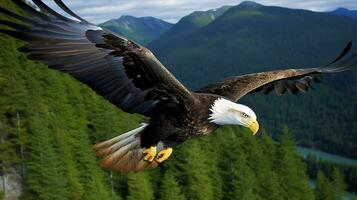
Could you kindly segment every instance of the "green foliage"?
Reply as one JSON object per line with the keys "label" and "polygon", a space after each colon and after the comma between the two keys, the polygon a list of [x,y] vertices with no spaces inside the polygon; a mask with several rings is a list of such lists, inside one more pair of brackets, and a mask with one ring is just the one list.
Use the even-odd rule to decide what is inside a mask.
{"label": "green foliage", "polygon": [[332,200],[333,198],[333,194],[331,186],[326,176],[320,171],[319,171],[317,175],[317,178],[316,183],[317,185],[315,193],[316,199],[317,200]]}
{"label": "green foliage", "polygon": [[337,169],[334,169],[334,171],[332,175],[332,178],[326,177],[324,173],[322,171],[318,171],[317,175],[316,188],[315,192],[316,200],[341,200],[341,197],[345,195],[346,191],[345,193],[346,186],[345,186],[343,178],[340,173]]}
{"label": "green foliage", "polygon": [[283,194],[285,198],[283,199],[313,199],[314,197],[309,185],[305,180],[308,179],[306,172],[305,166],[301,158],[297,155],[294,141],[291,135],[290,135],[287,127],[284,127],[283,133],[281,134],[280,139],[281,144],[278,149],[277,165],[275,166],[277,169],[280,176],[280,181],[285,183],[281,186],[284,192]]}
{"label": "green foliage", "polygon": [[[224,144],[222,151],[222,155],[225,155],[222,162],[222,171],[225,183],[223,187],[224,194],[227,199],[233,199],[238,196],[245,200],[252,199],[256,199],[257,195],[254,190],[254,186],[257,182],[257,181],[254,175],[254,171],[249,166],[249,158],[247,154],[242,151],[242,149],[249,150],[243,146],[248,145],[240,142],[253,142],[247,137],[243,140],[235,135],[232,131],[226,133],[227,140]],[[255,143],[253,143],[248,153],[251,151],[253,152],[258,149],[254,148]]]}
{"label": "green foliage", "polygon": [[[191,141],[184,147],[186,148],[182,148],[178,155],[180,158],[180,163],[177,164],[181,166],[184,173],[181,175],[183,180],[184,184],[183,190],[185,195],[188,199],[196,199],[198,200],[213,199],[213,188],[212,181],[209,176],[209,170],[208,163],[209,161],[207,155],[202,151],[201,146],[197,141]],[[196,192],[200,190],[202,192]]]}
{"label": "green foliage", "polygon": [[40,118],[35,117],[30,119],[32,120],[31,128],[34,132],[31,134],[36,134],[36,137],[31,137],[31,141],[28,142],[33,145],[27,149],[31,152],[27,165],[26,190],[26,196],[28,196],[28,199],[41,199],[45,200],[58,199],[68,199],[70,198],[67,185],[65,180],[61,172],[64,170],[64,166],[62,164],[59,159],[56,158],[56,150],[52,144],[53,142],[50,136],[50,131],[45,127],[41,125]]}
{"label": "green foliage", "polygon": [[340,163],[337,163],[320,159],[318,159],[314,156],[310,155],[305,159],[305,162],[308,167],[308,173],[311,178],[315,179],[317,176],[318,171],[322,171],[325,174],[334,174],[336,169],[342,174],[346,183],[348,187],[347,186],[348,191],[357,191],[357,166]]}
{"label": "green foliage", "polygon": [[280,160],[277,160],[276,155],[277,151],[277,147],[274,143],[271,137],[267,136],[263,130],[263,134],[261,138],[261,144],[262,144],[260,148],[256,147],[254,150],[252,157],[254,164],[250,167],[256,172],[257,180],[256,190],[264,199],[269,200],[269,199],[274,200],[278,200],[283,199],[283,191],[279,183],[279,178],[280,174],[275,171],[276,164]]}
{"label": "green foliage", "polygon": [[164,178],[163,176],[160,189],[160,199],[163,200],[168,200],[166,199],[175,200],[185,200],[185,196],[182,193],[181,189],[176,180],[173,173],[171,172],[167,172],[164,174]]}
{"label": "green foliage", "polygon": [[337,199],[346,194],[346,190],[347,186],[346,186],[344,178],[340,171],[336,168],[334,168],[332,176],[332,183],[334,191],[335,198]]}
{"label": "green foliage", "polygon": [[152,200],[154,199],[152,186],[151,185],[148,174],[144,172],[140,173],[134,174],[129,174],[127,182],[128,186],[128,195],[127,199],[130,200],[139,200],[137,199],[144,200]]}

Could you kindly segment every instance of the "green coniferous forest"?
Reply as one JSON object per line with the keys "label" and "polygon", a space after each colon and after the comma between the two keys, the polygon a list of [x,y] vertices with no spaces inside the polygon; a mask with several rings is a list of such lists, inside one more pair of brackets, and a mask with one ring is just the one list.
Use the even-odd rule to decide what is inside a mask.
{"label": "green coniferous forest", "polygon": [[[101,169],[92,149],[91,145],[119,134],[138,126],[139,122],[147,121],[142,116],[125,114],[86,87],[65,74],[52,70],[37,62],[29,61],[24,54],[17,52],[17,48],[24,44],[4,35],[0,35],[0,167],[1,182],[0,195],[8,198],[12,195],[17,195],[10,186],[14,180],[6,178],[14,174],[19,177],[23,187],[20,199],[29,200],[58,200],[62,199],[89,200],[126,199],[130,200],[175,199],[197,199],[201,200],[218,199],[242,199],[301,200],[324,199],[325,194],[329,195],[332,187],[342,195],[345,189],[342,176],[335,170],[331,178],[319,174],[315,192],[310,186],[305,164],[296,153],[294,140],[290,135],[287,127],[278,134],[280,143],[275,143],[263,130],[259,137],[254,137],[244,129],[235,127],[225,127],[208,136],[187,142],[179,147],[168,161],[160,168],[133,174],[122,174]],[[16,10],[9,0],[1,0],[0,5],[12,10]]]}

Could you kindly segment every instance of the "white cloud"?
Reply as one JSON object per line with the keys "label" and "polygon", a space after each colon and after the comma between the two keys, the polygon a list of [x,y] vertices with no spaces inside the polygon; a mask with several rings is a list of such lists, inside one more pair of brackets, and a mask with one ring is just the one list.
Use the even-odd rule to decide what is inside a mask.
{"label": "white cloud", "polygon": [[[146,16],[151,16],[160,18],[171,22],[175,22],[184,16],[189,14],[194,11],[201,10],[206,10],[220,7],[224,5],[236,5],[243,1],[239,0],[198,0],[194,1],[190,0],[63,0],[75,13],[95,23],[100,23],[113,18],[117,18],[123,15],[131,15],[139,17]],[[330,11],[335,9],[338,7],[344,7],[357,10],[357,4],[356,0],[256,0],[256,2],[266,5],[272,5],[293,8],[305,9],[317,11]],[[56,10],[60,9],[54,4],[52,0],[43,0]]]}

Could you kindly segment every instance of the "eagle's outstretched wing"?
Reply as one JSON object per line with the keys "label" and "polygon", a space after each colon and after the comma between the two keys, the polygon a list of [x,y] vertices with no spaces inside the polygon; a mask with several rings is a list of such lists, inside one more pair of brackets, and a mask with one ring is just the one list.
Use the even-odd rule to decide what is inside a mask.
{"label": "eagle's outstretched wing", "polygon": [[74,13],[60,0],[55,0],[56,4],[75,19],[73,20],[61,15],[50,8],[40,0],[32,0],[40,8],[42,12],[40,12],[20,0],[12,0],[15,4],[32,17],[30,18],[24,17],[0,7],[0,13],[4,14],[20,22],[18,23],[8,21],[0,20],[0,25],[4,25],[12,29],[0,29],[0,33],[4,33],[11,36],[29,42],[26,46],[19,50],[29,53],[29,58],[42,61],[50,67],[68,73],[80,81],[86,84],[98,93],[120,108],[127,112],[134,113],[138,113],[150,116],[156,106],[162,102],[172,102],[175,104],[183,103],[191,98],[191,94],[160,62],[149,50],[121,36],[99,27],[84,20]]}
{"label": "eagle's outstretched wing", "polygon": [[210,93],[224,96],[233,101],[237,101],[242,97],[249,93],[257,92],[261,91],[265,94],[267,94],[273,90],[279,95],[284,94],[287,90],[294,94],[298,93],[299,91],[303,92],[307,92],[313,81],[319,82],[319,75],[327,73],[334,73],[344,71],[350,69],[352,66],[357,65],[357,52],[353,54],[345,59],[343,59],[348,53],[352,46],[352,42],[350,42],[339,56],[331,63],[324,67],[301,69],[292,69],[272,71],[232,77],[223,81],[210,85],[201,89],[196,92],[203,93]]}

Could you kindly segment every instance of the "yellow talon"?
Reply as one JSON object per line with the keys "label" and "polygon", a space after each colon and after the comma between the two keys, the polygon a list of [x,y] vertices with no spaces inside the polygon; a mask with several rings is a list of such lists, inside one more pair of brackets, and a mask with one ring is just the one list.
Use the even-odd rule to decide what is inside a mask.
{"label": "yellow talon", "polygon": [[157,151],[156,146],[151,146],[151,147],[144,150],[143,152],[144,156],[144,160],[150,162],[152,162],[154,159],[157,153]]}
{"label": "yellow talon", "polygon": [[169,147],[167,148],[166,148],[160,151],[156,157],[156,159],[155,160],[160,163],[168,159],[172,153],[173,149]]}

